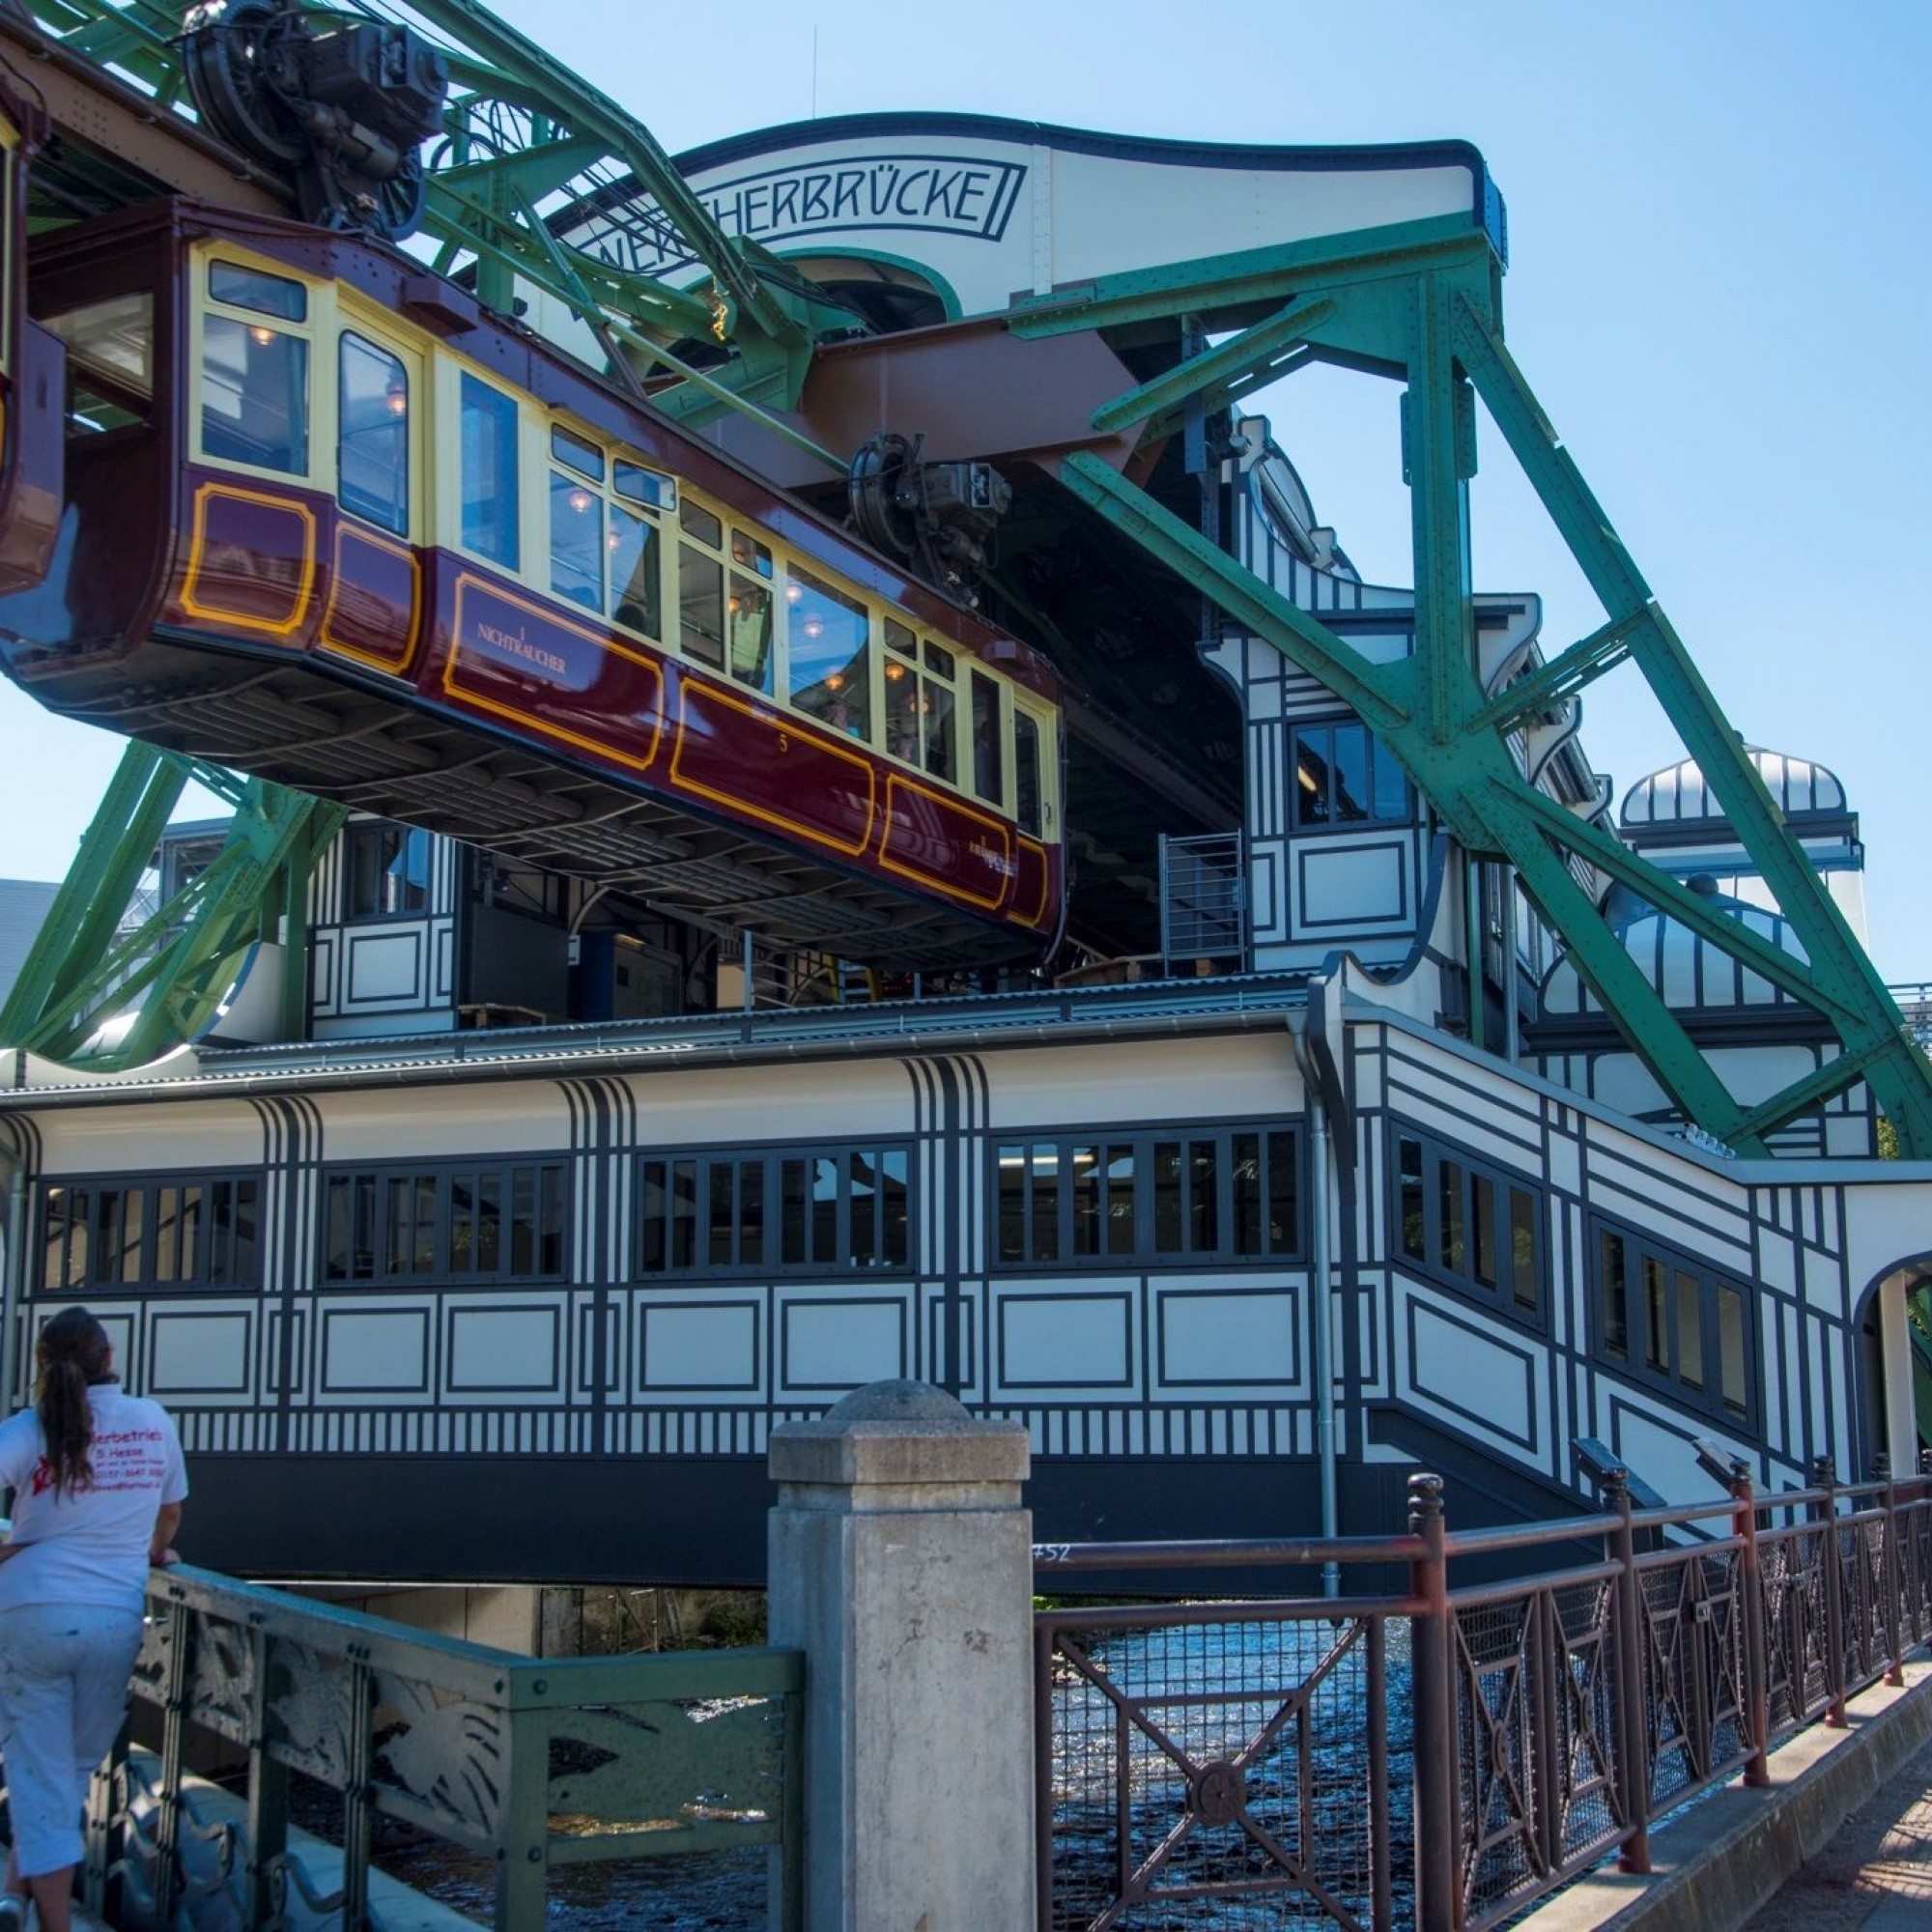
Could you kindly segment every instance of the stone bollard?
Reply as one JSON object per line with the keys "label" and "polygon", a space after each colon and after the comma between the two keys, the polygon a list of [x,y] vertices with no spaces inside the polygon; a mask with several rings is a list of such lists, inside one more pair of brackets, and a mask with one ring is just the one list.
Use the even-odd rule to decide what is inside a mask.
{"label": "stone bollard", "polygon": [[1023,1425],[976,1422],[952,1397],[922,1383],[887,1380],[855,1392],[818,1421],[781,1425],[772,1435],[768,1465],[780,1494],[769,1520],[769,1642],[806,1652],[806,1932],[1019,1932],[1035,1922],[1031,1518],[1019,1499],[1030,1458]]}

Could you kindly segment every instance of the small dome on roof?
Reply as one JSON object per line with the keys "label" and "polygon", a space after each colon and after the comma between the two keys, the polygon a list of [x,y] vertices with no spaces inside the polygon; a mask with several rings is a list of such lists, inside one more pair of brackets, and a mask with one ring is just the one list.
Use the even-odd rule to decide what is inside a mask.
{"label": "small dome on roof", "polygon": [[[1679,923],[1647,908],[1620,928],[1624,947],[1669,1008],[1678,1010],[1709,1010],[1741,1008],[1795,1007],[1800,1004],[1765,978]],[[1542,991],[1542,1011],[1551,1019],[1603,1011],[1567,954],[1558,957],[1547,974]],[[1713,892],[1710,900],[1762,939],[1802,960],[1804,952],[1785,920],[1776,914]],[[1710,891],[1710,881],[1692,881],[1693,890]]]}
{"label": "small dome on roof", "polygon": [[[1725,815],[1694,759],[1688,758],[1652,774],[1633,785],[1624,802],[1619,820],[1626,830],[1652,826],[1725,823]],[[1765,784],[1788,819],[1843,814],[1850,809],[1843,786],[1834,774],[1811,760],[1750,747],[1747,753]]]}

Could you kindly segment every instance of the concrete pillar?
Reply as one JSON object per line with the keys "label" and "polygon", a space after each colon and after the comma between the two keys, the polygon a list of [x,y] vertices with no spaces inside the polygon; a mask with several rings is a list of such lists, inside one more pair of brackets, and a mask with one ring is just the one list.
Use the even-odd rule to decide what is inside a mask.
{"label": "concrete pillar", "polygon": [[976,1422],[953,1398],[922,1383],[889,1380],[854,1393],[819,1421],[780,1426],[773,1434],[768,1463],[780,1494],[769,1523],[769,1641],[807,1652],[807,1932],[1019,1932],[1035,1922],[1030,1515],[1019,1503],[1030,1454],[1023,1425]]}

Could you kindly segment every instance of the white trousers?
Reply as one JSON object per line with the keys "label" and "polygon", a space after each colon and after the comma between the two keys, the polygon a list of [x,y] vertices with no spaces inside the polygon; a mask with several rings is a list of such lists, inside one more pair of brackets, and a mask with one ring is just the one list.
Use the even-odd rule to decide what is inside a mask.
{"label": "white trousers", "polygon": [[82,1861],[81,1818],[90,1777],[113,1745],[127,1710],[129,1681],[143,1629],[141,1613],[104,1606],[30,1605],[0,1612],[0,1742],[16,1861],[21,1877],[40,1876]]}

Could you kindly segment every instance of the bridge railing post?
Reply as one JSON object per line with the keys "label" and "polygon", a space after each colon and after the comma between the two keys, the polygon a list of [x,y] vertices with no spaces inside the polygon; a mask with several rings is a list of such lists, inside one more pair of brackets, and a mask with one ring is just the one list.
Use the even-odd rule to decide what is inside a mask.
{"label": "bridge railing post", "polygon": [[1644,1631],[1640,1586],[1634,1560],[1634,1535],[1629,1470],[1617,1464],[1605,1469],[1600,1479],[1605,1508],[1618,1517],[1617,1525],[1606,1534],[1605,1558],[1618,1566],[1611,1584],[1610,1628],[1616,1786],[1627,1833],[1619,1858],[1620,1869],[1640,1875],[1652,1869],[1647,1836],[1651,1769],[1647,1758],[1643,1674]]}
{"label": "bridge railing post", "polygon": [[768,1462],[780,1494],[769,1520],[769,1640],[805,1653],[805,1922],[810,1932],[888,1925],[952,1932],[1036,1923],[1032,1518],[1019,1499],[1031,1458],[1024,1425],[977,1421],[949,1394],[916,1382],[886,1381],[856,1392],[821,1419],[775,1429]]}
{"label": "bridge railing post", "polygon": [[1751,1748],[1743,1773],[1746,1785],[1759,1788],[1769,1783],[1768,1751],[1770,1722],[1768,1639],[1753,1482],[1747,1464],[1739,1460],[1732,1464],[1727,1484],[1734,1504],[1733,1532],[1740,1542],[1740,1606],[1743,1622],[1744,1727]]}
{"label": "bridge railing post", "polygon": [[1885,1484],[1884,1502],[1885,1515],[1881,1551],[1881,1615],[1888,1660],[1885,1682],[1895,1689],[1903,1687],[1902,1601],[1904,1573],[1899,1554],[1900,1515],[1898,1491],[1889,1456],[1882,1453],[1873,1458],[1873,1478]]}
{"label": "bridge railing post", "polygon": [[1825,1617],[1824,1664],[1828,1700],[1824,1722],[1829,1728],[1846,1727],[1846,1667],[1841,1541],[1837,1520],[1835,1474],[1831,1457],[1820,1455],[1814,1462],[1811,1472],[1814,1489],[1824,1492],[1822,1497],[1811,1508],[1821,1526],[1818,1548],[1823,1572],[1822,1586]]}
{"label": "bridge railing post", "polygon": [[1408,1529],[1424,1543],[1423,1552],[1411,1563],[1410,1594],[1419,1604],[1412,1615],[1411,1650],[1415,1792],[1416,1922],[1420,1932],[1455,1932],[1462,1919],[1458,1851],[1457,1795],[1459,1775],[1454,1716],[1453,1612],[1448,1599],[1446,1535],[1441,1477],[1421,1472],[1408,1478]]}

